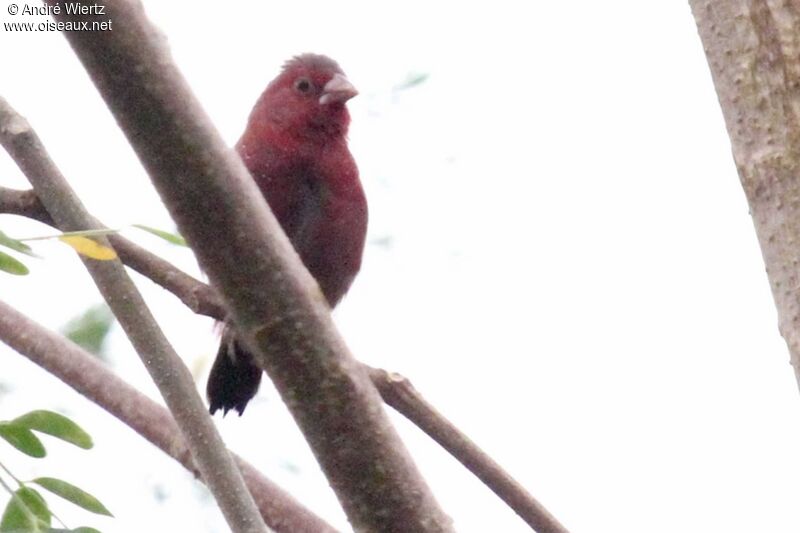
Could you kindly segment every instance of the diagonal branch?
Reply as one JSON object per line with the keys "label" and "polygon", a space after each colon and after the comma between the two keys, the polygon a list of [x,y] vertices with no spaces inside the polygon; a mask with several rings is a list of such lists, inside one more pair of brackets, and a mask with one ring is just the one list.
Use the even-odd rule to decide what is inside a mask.
{"label": "diagonal branch", "polygon": [[[123,266],[118,260],[104,261],[85,259],[84,263],[101,293],[131,341],[172,413],[186,440],[196,464],[233,531],[244,533],[265,533],[267,529],[237,467],[207,413],[190,373],[167,340]],[[55,222],[66,230],[93,229],[97,227],[54,163],[49,157],[37,136],[25,119],[17,113],[0,97],[0,142],[32,184],[37,195]]]}
{"label": "diagonal branch", "polygon": [[[416,425],[458,460],[532,527],[539,532],[562,532],[567,531],[529,492],[463,433],[426,401],[407,379],[381,369],[367,367],[370,378],[385,402]],[[189,276],[173,265],[141,247],[131,250],[131,257],[120,255],[124,263],[173,293],[185,303],[190,300],[196,307],[189,307],[196,312],[222,321],[225,317],[222,304],[211,287]],[[45,222],[50,218],[29,196],[35,197],[34,191],[15,191],[0,187],[0,213],[16,214]],[[114,235],[109,238],[119,252],[121,243],[133,244],[122,236]],[[183,279],[188,278],[188,283],[165,283],[159,280]],[[153,266],[153,270],[136,268],[141,264]]]}
{"label": "diagonal branch", "polygon": [[[378,393],[337,332],[321,292],[302,264],[257,190],[240,159],[228,148],[197,102],[165,48],[163,38],[147,20],[139,3],[128,0],[107,1],[102,19],[117,21],[112,32],[64,32],[143,164],[166,205],[214,285],[220,292],[241,336],[271,378],[305,436],[355,530],[375,532],[409,531],[424,532],[452,531],[451,520],[443,513],[384,412]],[[91,25],[102,20],[98,15],[68,15],[62,1],[48,0],[48,4],[61,6],[57,21]]]}
{"label": "diagonal branch", "polygon": [[[462,432],[426,401],[406,378],[382,369],[367,367],[370,378],[385,402],[416,425],[433,439],[477,477],[533,528],[541,532],[562,532],[566,530],[525,488]],[[223,307],[216,294],[209,286],[187,275],[170,263],[159,258],[147,250],[134,245],[130,258],[120,253],[120,257],[125,263],[173,293],[183,301],[193,301],[196,308],[210,311],[195,311],[222,321],[225,317],[224,311],[216,312]],[[14,191],[0,187],[0,213],[17,214],[45,222],[50,219],[45,210],[29,197],[36,198],[32,191]],[[117,235],[110,237],[118,251],[120,243],[132,244],[123,237]],[[186,283],[166,284],[158,280],[183,279],[184,276],[190,280]],[[140,264],[153,265],[153,270],[136,268]]]}
{"label": "diagonal branch", "polygon": [[[167,410],[131,386],[89,353],[60,335],[43,327],[0,300],[0,340],[117,418],[197,476],[197,470],[190,453],[174,419]],[[266,523],[280,533],[335,533],[333,528],[260,473],[251,465],[240,458],[234,457]]]}
{"label": "diagonal branch", "polygon": [[540,533],[566,533],[566,529],[518,482],[467,436],[426,401],[407,378],[395,373],[390,373],[385,370],[367,367],[370,376],[385,402],[411,421],[443,447],[486,485],[536,531]]}

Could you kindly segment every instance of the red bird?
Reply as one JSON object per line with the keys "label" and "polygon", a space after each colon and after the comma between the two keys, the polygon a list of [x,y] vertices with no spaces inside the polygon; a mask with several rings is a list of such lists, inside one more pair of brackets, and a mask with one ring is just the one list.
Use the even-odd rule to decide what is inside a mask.
{"label": "red bird", "polygon": [[[367,205],[356,165],[348,148],[346,136],[350,119],[345,103],[357,93],[336,62],[323,55],[305,54],[293,58],[285,64],[281,73],[268,86],[255,105],[245,131],[235,147],[269,205],[306,267],[316,280],[331,307],[335,307],[348,290],[360,268],[368,219]],[[222,408],[224,415],[232,408],[241,414],[258,389],[262,372],[254,363],[252,357],[236,339],[231,329],[226,328],[206,387],[211,414]]]}

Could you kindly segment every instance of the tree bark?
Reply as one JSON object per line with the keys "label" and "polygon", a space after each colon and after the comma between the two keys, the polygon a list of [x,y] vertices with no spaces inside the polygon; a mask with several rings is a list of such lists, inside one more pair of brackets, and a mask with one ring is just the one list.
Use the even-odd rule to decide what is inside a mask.
{"label": "tree bark", "polygon": [[140,3],[129,0],[107,0],[104,15],[68,15],[63,1],[47,0],[48,5],[61,6],[56,21],[80,25],[113,20],[113,32],[64,31],[66,36],[142,162],[175,221],[231,313],[238,333],[253,351],[259,365],[266,370],[304,434],[356,532],[451,532],[451,520],[441,509],[389,421],[378,394],[362,367],[355,361],[332,323],[328,306],[314,279],[307,273],[239,158],[223,141],[195,99],[164,47],[164,40],[145,17]]}
{"label": "tree bark", "polygon": [[[476,444],[426,401],[407,379],[397,374],[365,366],[370,378],[386,404],[392,407],[438,443],[477,477],[533,528],[540,533],[562,533],[567,531],[547,509],[493,459],[480,449]],[[221,302],[211,287],[193,278],[167,262],[119,235],[109,235],[109,239],[124,263],[174,294],[192,310],[223,321],[226,315]],[[10,213],[35,219],[47,224],[54,225],[47,212],[37,199],[33,191],[19,191],[0,187],[0,213]]]}
{"label": "tree bark", "polygon": [[[171,413],[166,409],[130,385],[104,365],[100,360],[59,334],[45,328],[0,300],[0,340],[111,414],[186,468],[203,482],[192,456]],[[316,515],[242,459],[234,456],[243,476],[265,522],[278,533],[336,533],[335,529]]]}
{"label": "tree bark", "polygon": [[778,313],[779,329],[788,346],[796,378],[800,385],[800,277],[797,272],[800,261],[800,115],[800,1],[736,0],[689,0],[705,51],[730,137],[734,159],[750,208]]}
{"label": "tree bark", "polygon": [[[263,521],[242,476],[210,418],[198,393],[190,372],[169,343],[121,262],[117,259],[100,261],[84,257],[83,262],[100,292],[122,327],[160,392],[181,430],[199,470],[233,531],[237,533],[267,533],[269,530]],[[0,142],[32,184],[37,195],[55,222],[70,231],[96,229],[96,223],[88,213],[45,150],[38,137],[26,120],[16,112],[0,97]],[[108,246],[107,240],[99,238],[101,244]]]}

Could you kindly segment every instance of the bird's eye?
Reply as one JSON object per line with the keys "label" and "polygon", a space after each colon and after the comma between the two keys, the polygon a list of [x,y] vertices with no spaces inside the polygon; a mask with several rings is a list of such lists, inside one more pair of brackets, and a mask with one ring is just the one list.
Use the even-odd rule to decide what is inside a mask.
{"label": "bird's eye", "polygon": [[299,78],[295,83],[295,87],[299,92],[304,93],[308,93],[311,89],[311,83],[308,79],[304,78]]}

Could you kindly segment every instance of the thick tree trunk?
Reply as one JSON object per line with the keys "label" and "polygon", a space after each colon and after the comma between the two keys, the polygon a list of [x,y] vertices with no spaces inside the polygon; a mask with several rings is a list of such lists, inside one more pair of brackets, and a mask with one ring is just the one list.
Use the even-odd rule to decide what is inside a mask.
{"label": "thick tree trunk", "polygon": [[734,158],[753,218],[778,312],[780,331],[787,343],[796,378],[800,381],[800,258],[800,119],[800,1],[736,0],[689,0],[705,50],[731,141]]}

